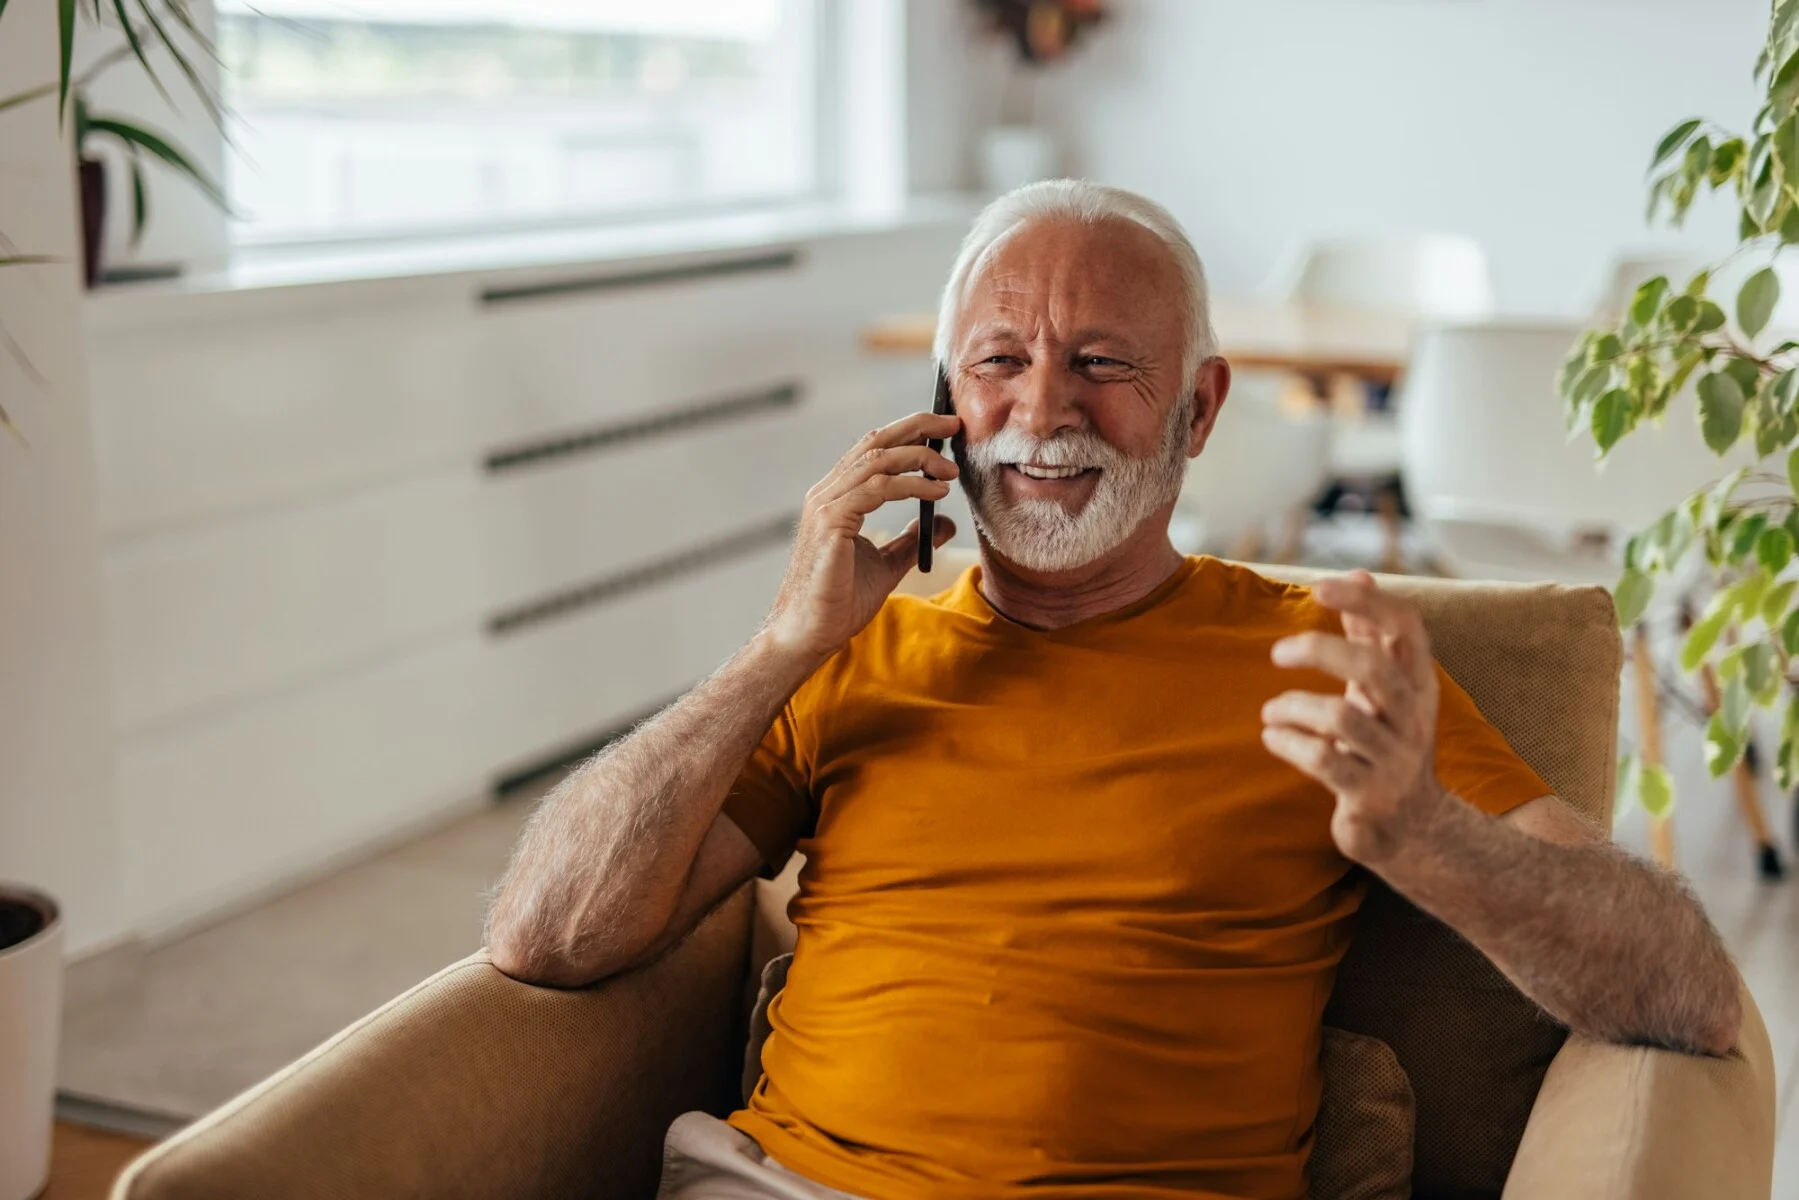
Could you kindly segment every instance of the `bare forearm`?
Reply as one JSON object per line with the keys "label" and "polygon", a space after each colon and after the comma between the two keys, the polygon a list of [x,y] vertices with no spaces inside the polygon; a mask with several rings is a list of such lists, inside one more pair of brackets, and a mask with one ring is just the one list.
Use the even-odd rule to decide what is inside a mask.
{"label": "bare forearm", "polygon": [[1645,1043],[1720,1054],[1734,1045],[1740,1017],[1736,972],[1714,929],[1678,879],[1610,845],[1563,845],[1533,837],[1448,796],[1410,837],[1374,867],[1394,888],[1465,936],[1550,1015],[1582,1034],[1613,1041]]}
{"label": "bare forearm", "polygon": [[761,635],[683,698],[577,769],[550,794],[525,830],[493,904],[488,927],[488,950],[506,972],[538,982],[569,985],[586,982],[631,964],[662,935],[679,902],[699,847],[720,811],[729,788],[780,709],[806,677],[807,667]]}

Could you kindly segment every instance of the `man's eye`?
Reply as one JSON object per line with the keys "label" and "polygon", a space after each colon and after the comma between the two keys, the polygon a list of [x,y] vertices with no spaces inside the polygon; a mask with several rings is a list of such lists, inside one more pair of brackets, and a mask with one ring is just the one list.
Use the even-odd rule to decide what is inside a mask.
{"label": "man's eye", "polygon": [[992,364],[1014,364],[1019,361],[1015,356],[1007,355],[990,355],[983,361]]}
{"label": "man's eye", "polygon": [[1122,361],[1103,356],[1090,355],[1084,356],[1081,361],[1084,366],[1111,368],[1122,367],[1126,365]]}

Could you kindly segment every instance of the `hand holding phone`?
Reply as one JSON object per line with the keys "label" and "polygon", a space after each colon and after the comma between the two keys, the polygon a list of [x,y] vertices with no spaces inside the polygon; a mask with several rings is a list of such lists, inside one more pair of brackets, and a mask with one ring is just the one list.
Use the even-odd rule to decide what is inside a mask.
{"label": "hand holding phone", "polygon": [[[932,570],[934,543],[934,500],[920,500],[920,512],[918,528],[918,570],[923,573],[928,573]],[[940,365],[937,371],[932,413],[936,415],[948,415],[954,412],[947,375]],[[931,437],[926,443],[929,449],[935,452],[941,452],[945,440]]]}

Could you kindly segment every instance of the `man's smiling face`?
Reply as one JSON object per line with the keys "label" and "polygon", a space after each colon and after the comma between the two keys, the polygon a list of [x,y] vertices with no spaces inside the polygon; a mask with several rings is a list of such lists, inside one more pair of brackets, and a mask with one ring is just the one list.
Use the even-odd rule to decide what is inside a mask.
{"label": "man's smiling face", "polygon": [[955,445],[964,485],[980,529],[1000,555],[1031,570],[1056,571],[1085,565],[1123,541],[1146,518],[1173,505],[1189,457],[1201,448],[1217,406],[1186,377],[1190,324],[1183,305],[1185,283],[1170,252],[1152,232],[1126,220],[1086,222],[1046,218],[1025,225],[999,241],[972,277],[952,340],[951,379],[963,430]]}

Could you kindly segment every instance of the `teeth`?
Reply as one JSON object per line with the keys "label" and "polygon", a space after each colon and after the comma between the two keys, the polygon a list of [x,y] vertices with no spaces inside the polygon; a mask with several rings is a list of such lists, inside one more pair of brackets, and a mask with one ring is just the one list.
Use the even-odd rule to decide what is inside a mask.
{"label": "teeth", "polygon": [[1081,474],[1086,468],[1075,466],[1054,466],[1048,467],[1031,464],[1018,463],[1013,465],[1017,470],[1031,478],[1040,479],[1059,479],[1068,478]]}

